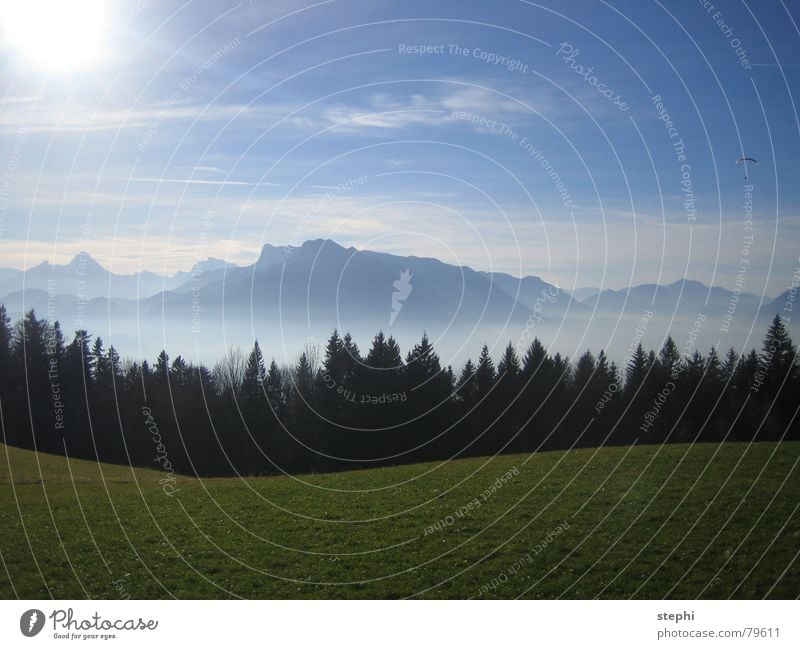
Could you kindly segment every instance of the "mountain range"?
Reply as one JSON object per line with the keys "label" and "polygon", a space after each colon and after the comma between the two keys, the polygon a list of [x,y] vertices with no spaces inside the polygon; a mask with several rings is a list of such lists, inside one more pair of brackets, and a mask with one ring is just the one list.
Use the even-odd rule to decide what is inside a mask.
{"label": "mountain range", "polygon": [[[572,355],[583,345],[623,349],[631,324],[648,311],[665,323],[653,328],[656,337],[703,314],[717,332],[708,337],[709,344],[739,330],[748,332],[755,321],[758,333],[786,300],[785,294],[773,300],[684,279],[667,285],[645,284],[617,290],[585,287],[570,294],[536,276],[516,277],[447,264],[436,259],[346,248],[328,239],[316,239],[297,246],[264,246],[256,263],[242,267],[211,257],[188,270],[167,277],[147,271],[125,275],[110,272],[83,251],[64,265],[43,263],[26,271],[0,268],[0,298],[14,320],[31,308],[51,319],[59,319],[66,331],[82,327],[114,341],[118,348],[150,355],[155,348],[192,347],[177,353],[218,354],[230,344],[249,345],[255,337],[272,339],[289,354],[310,341],[318,342],[334,328],[350,332],[364,344],[381,328],[409,345],[424,331],[454,354],[474,352],[474,346],[485,340],[512,341],[521,348],[535,335],[556,342],[559,336]],[[726,331],[718,325],[732,308],[734,326]],[[615,343],[620,327],[626,333]]]}

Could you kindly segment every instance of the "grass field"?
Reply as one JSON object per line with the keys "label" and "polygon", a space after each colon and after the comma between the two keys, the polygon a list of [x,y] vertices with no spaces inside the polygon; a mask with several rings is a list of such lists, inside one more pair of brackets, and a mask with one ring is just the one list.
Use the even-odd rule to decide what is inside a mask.
{"label": "grass field", "polygon": [[800,466],[800,444],[746,444],[621,448],[485,458],[326,475],[273,478],[197,480],[177,475],[174,495],[165,495],[160,472],[76,461],[0,446],[0,595],[4,598],[300,598],[515,598],[726,598],[797,597],[800,593]]}

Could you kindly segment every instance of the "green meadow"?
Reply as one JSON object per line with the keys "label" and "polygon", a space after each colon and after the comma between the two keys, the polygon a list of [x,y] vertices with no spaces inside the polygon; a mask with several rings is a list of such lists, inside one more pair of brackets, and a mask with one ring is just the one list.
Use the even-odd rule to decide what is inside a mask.
{"label": "green meadow", "polygon": [[164,472],[61,458],[0,445],[0,597],[9,598],[571,598],[796,598],[800,593],[800,482],[798,470],[800,443],[722,444],[623,447],[470,459],[323,475],[201,480],[177,475],[171,490],[164,490]]}

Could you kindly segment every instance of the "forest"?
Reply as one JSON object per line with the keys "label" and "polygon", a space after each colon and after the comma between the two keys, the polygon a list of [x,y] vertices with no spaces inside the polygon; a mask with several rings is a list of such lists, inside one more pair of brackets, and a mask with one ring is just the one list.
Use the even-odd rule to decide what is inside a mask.
{"label": "forest", "polygon": [[537,338],[520,353],[511,344],[494,360],[487,345],[461,368],[443,367],[427,334],[404,355],[395,339],[378,332],[364,354],[349,334],[332,333],[322,349],[307,345],[291,367],[267,362],[258,341],[248,353],[233,348],[211,368],[162,352],[153,362],[122,360],[115,348],[79,329],[68,343],[58,322],[38,318],[32,310],[12,326],[4,306],[0,305],[0,415],[5,443],[71,457],[162,469],[168,473],[202,476],[262,475],[311,473],[503,453],[522,453],[613,445],[800,439],[797,417],[800,375],[795,349],[784,322],[777,314],[765,335],[762,348],[740,356],[735,351],[683,354],[671,337],[657,350],[646,351],[640,342],[619,367],[602,352],[585,351],[575,362],[557,353],[551,355]]}

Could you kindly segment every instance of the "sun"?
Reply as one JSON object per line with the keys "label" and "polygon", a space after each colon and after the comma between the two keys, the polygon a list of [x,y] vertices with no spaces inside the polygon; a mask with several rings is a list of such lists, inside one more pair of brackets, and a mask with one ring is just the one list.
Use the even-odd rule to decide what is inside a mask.
{"label": "sun", "polygon": [[106,21],[104,0],[0,0],[0,42],[7,48],[43,67],[63,71],[84,67],[96,61],[104,38]]}

